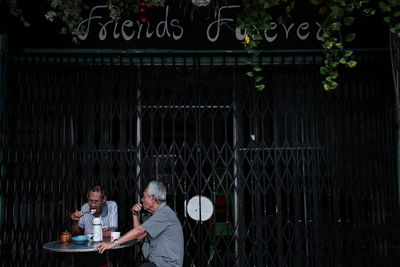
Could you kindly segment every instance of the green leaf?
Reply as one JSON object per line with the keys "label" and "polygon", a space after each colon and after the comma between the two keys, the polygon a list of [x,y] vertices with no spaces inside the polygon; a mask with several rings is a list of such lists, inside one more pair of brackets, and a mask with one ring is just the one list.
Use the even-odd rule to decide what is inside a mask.
{"label": "green leaf", "polygon": [[388,6],[384,1],[379,1],[379,8],[382,9],[380,10],[385,12],[387,10]]}
{"label": "green leaf", "polygon": [[258,66],[254,66],[253,70],[254,68],[254,71],[258,72],[262,70],[262,68]]}
{"label": "green leaf", "polygon": [[346,5],[345,10],[346,8],[347,13],[351,13],[354,9],[355,8],[355,4],[353,3],[348,3],[350,4]]}
{"label": "green leaf", "polygon": [[330,87],[327,83],[323,83],[324,90],[329,91]]}
{"label": "green leaf", "polygon": [[331,42],[327,42],[326,45],[328,49],[331,49],[336,43],[333,41],[329,41]]}
{"label": "green leaf", "polygon": [[335,46],[340,49],[343,49],[343,44],[341,43],[336,43]]}
{"label": "green leaf", "polygon": [[293,9],[295,6],[295,1],[294,0],[292,1],[291,2],[286,8],[286,12],[288,13],[293,10]]}
{"label": "green leaf", "polygon": [[66,27],[62,27],[60,31],[61,34],[66,34],[67,32],[67,31]]}
{"label": "green leaf", "polygon": [[363,12],[367,15],[374,15],[376,11],[375,9],[371,8],[367,8],[363,9]]}
{"label": "green leaf", "polygon": [[355,39],[356,35],[355,33],[350,33],[352,34],[348,34],[345,36],[345,40],[348,42],[351,42]]}
{"label": "green leaf", "polygon": [[338,15],[337,16],[341,14],[343,11],[341,7],[337,5],[331,5],[333,6],[329,6],[329,7],[334,15]]}
{"label": "green leaf", "polygon": [[252,77],[254,76],[254,73],[250,71],[246,73],[247,76]]}
{"label": "green leaf", "polygon": [[344,19],[344,23],[347,27],[348,26],[352,25],[355,19],[354,17],[345,17]]}
{"label": "green leaf", "polygon": [[60,2],[56,0],[52,0],[54,1],[51,1],[51,7],[53,8],[57,8],[57,7],[60,3]]}
{"label": "green leaf", "polygon": [[394,17],[399,17],[400,15],[400,11],[394,11],[393,14]]}
{"label": "green leaf", "polygon": [[257,76],[255,80],[257,83],[261,81],[262,79],[263,81],[263,77],[259,76]]}
{"label": "green leaf", "polygon": [[357,64],[357,62],[355,61],[349,61],[348,63],[347,61],[347,66],[351,68],[354,68]]}
{"label": "green leaf", "polygon": [[353,51],[351,50],[346,50],[345,52],[345,56],[346,58],[349,57],[353,54]]}
{"label": "green leaf", "polygon": [[386,23],[390,23],[391,19],[389,16],[384,17],[383,19]]}
{"label": "green leaf", "polygon": [[338,71],[334,71],[331,76],[332,76],[333,79],[336,79],[337,78],[339,74]]}
{"label": "green leaf", "polygon": [[245,63],[251,65],[252,64],[252,60],[250,58],[246,58],[244,61]]}
{"label": "green leaf", "polygon": [[265,85],[264,84],[260,84],[255,86],[259,91],[262,91],[265,87]]}
{"label": "green leaf", "polygon": [[323,75],[324,75],[328,72],[328,68],[324,66],[321,66],[320,69],[320,74]]}
{"label": "green leaf", "polygon": [[391,27],[390,30],[392,33],[396,33],[396,29],[393,27]]}
{"label": "green leaf", "polygon": [[55,17],[56,17],[56,13],[54,11],[50,11],[45,14],[45,18],[50,21],[53,22]]}
{"label": "green leaf", "polygon": [[397,38],[398,36],[400,39],[400,32],[397,32],[396,36],[397,34]]}
{"label": "green leaf", "polygon": [[267,9],[271,7],[271,3],[269,1],[265,1],[267,2],[264,4],[264,9]]}
{"label": "green leaf", "polygon": [[339,31],[341,27],[341,23],[339,22],[335,22],[333,23],[328,27],[331,29],[337,31]]}
{"label": "green leaf", "polygon": [[250,42],[248,46],[252,49],[254,50],[256,47],[257,49],[258,43],[253,41],[251,42]]}
{"label": "green leaf", "polygon": [[343,56],[341,59],[340,57],[339,63],[344,64],[346,64],[346,60]]}
{"label": "green leaf", "polygon": [[337,86],[337,82],[333,81],[331,76],[327,76],[329,77],[326,77],[325,81],[323,81],[323,85],[324,84],[328,85],[328,88],[331,89],[335,89]]}
{"label": "green leaf", "polygon": [[329,38],[331,36],[331,32],[329,31],[325,31],[322,36],[322,38]]}

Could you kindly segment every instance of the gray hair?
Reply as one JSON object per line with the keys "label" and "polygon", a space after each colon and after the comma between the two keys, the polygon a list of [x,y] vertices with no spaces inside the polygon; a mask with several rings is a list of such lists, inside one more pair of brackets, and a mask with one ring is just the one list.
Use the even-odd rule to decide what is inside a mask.
{"label": "gray hair", "polygon": [[166,201],[166,188],[161,181],[151,181],[148,185],[147,189],[147,193],[148,197],[152,197],[150,196],[154,195],[157,203],[161,203]]}

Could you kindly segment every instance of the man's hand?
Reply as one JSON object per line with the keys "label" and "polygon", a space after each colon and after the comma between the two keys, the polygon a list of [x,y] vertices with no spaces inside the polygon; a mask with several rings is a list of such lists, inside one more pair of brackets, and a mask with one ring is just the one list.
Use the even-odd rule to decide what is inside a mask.
{"label": "man's hand", "polygon": [[132,208],[132,215],[138,215],[140,212],[142,208],[142,205],[139,203],[135,204]]}
{"label": "man's hand", "polygon": [[102,242],[100,243],[95,247],[99,249],[99,253],[101,254],[106,250],[114,248],[116,245],[116,243],[114,242]]}
{"label": "man's hand", "polygon": [[84,213],[77,210],[75,212],[71,214],[71,218],[74,222],[78,222],[80,219],[84,214]]}

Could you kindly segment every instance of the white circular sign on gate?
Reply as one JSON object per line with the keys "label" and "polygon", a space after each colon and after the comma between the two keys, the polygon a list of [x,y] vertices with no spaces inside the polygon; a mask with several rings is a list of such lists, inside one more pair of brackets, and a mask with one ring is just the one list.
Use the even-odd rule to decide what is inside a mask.
{"label": "white circular sign on gate", "polygon": [[189,216],[194,220],[199,221],[205,221],[211,218],[212,215],[214,211],[214,207],[213,204],[209,198],[202,196],[193,196],[189,201],[187,205],[187,211]]}

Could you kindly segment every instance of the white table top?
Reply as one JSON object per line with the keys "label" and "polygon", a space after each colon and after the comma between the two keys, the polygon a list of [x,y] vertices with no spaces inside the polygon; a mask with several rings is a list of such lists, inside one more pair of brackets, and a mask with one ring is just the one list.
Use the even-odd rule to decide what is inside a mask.
{"label": "white table top", "polygon": [[[43,248],[49,250],[49,251],[60,252],[72,253],[79,252],[94,252],[98,250],[96,247],[100,242],[96,242],[89,240],[87,243],[83,244],[76,244],[72,242],[68,243],[62,243],[59,241],[55,241],[49,242],[43,245]],[[126,243],[117,246],[113,248],[113,250],[130,247],[138,243],[139,241],[135,239]]]}

